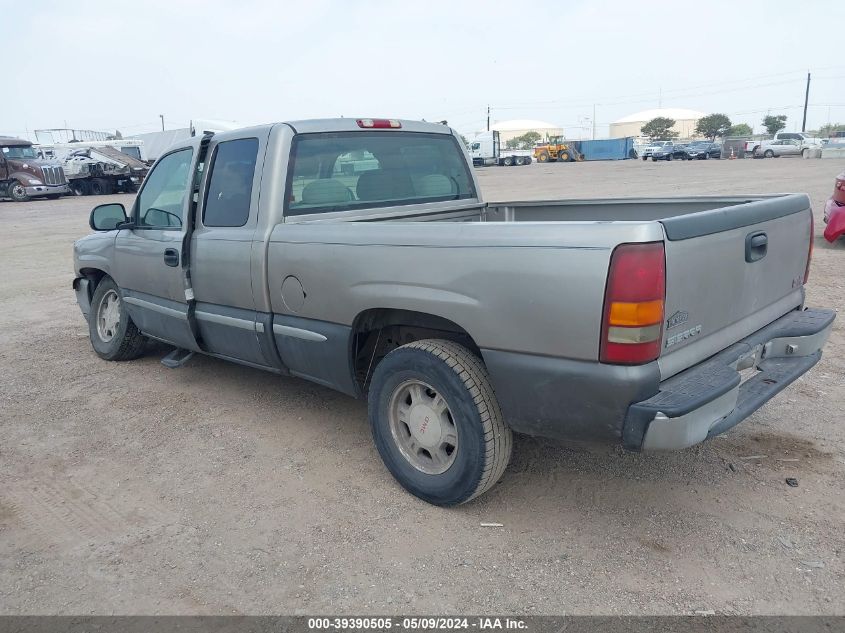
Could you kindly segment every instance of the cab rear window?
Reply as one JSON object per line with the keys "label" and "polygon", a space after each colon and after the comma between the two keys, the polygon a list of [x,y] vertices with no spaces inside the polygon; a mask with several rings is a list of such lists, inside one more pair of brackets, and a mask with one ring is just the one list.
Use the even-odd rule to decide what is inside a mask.
{"label": "cab rear window", "polygon": [[477,198],[461,147],[452,135],[386,131],[305,134],[294,137],[288,180],[288,197],[285,215],[301,215],[364,208],[392,206]]}

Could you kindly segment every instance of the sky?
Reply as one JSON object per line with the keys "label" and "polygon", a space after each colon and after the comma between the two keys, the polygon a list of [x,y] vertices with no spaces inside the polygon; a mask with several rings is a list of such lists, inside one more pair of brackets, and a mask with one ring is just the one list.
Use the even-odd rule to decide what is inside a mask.
{"label": "sky", "polygon": [[160,113],[168,129],[186,127],[191,119],[216,119],[252,123],[341,116],[444,120],[466,135],[485,129],[488,105],[492,120],[540,119],[564,128],[568,138],[589,137],[595,105],[596,137],[606,137],[610,122],[632,113],[661,106],[727,113],[734,123],[748,123],[759,133],[765,114],[787,114],[787,130],[800,130],[807,71],[812,73],[807,130],[831,122],[845,123],[845,57],[840,26],[845,20],[843,0],[579,1],[302,0],[298,2],[246,0],[90,0],[29,2],[0,0],[2,20],[16,28],[3,30],[3,78],[0,87],[0,133],[33,138],[33,129],[64,127],[121,132],[124,136],[161,129]]}

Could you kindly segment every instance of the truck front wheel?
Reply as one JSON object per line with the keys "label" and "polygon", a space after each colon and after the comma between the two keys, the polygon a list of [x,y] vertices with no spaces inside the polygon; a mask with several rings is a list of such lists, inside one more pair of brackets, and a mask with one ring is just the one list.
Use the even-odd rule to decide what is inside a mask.
{"label": "truck front wheel", "polygon": [[146,343],[146,339],[131,320],[118,287],[110,277],[104,277],[97,287],[92,298],[89,316],[89,335],[94,351],[105,360],[118,361],[131,360],[140,356]]}
{"label": "truck front wheel", "polygon": [[416,496],[434,505],[449,506],[466,502],[490,489],[502,475],[509,461],[512,448],[512,433],[505,424],[486,370],[481,360],[464,347],[454,342],[437,339],[426,339],[403,345],[390,352],[375,368],[369,392],[369,417],[375,444],[387,468],[404,488]]}
{"label": "truck front wheel", "polygon": [[30,200],[30,198],[27,194],[24,185],[17,181],[13,181],[8,185],[7,192],[8,197],[17,202],[25,202]]}

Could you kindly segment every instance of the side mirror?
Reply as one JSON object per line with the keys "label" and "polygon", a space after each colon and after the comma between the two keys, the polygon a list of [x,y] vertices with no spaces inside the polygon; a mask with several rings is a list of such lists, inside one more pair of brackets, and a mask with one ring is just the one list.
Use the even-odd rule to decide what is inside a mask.
{"label": "side mirror", "polygon": [[128,220],[123,204],[117,203],[110,203],[97,206],[91,212],[89,220],[89,224],[92,229],[96,231],[107,231],[116,229],[122,224],[127,222]]}

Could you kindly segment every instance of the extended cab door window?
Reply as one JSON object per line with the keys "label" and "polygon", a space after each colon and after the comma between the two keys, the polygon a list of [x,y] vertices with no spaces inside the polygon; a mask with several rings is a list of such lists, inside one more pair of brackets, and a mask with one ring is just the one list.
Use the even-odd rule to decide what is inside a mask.
{"label": "extended cab door window", "polygon": [[203,215],[203,224],[207,227],[240,227],[245,225],[249,217],[250,205],[258,148],[258,138],[248,138],[222,142],[217,145],[211,164],[209,181]]}
{"label": "extended cab door window", "polygon": [[162,158],[147,177],[138,199],[137,226],[161,229],[178,229],[182,227],[185,197],[188,193],[191,176],[192,150],[188,148],[174,152]]}

